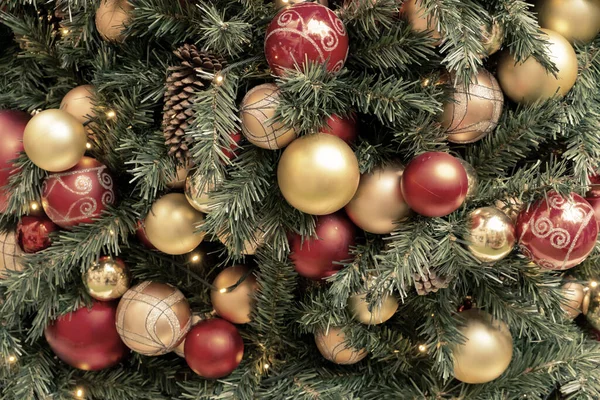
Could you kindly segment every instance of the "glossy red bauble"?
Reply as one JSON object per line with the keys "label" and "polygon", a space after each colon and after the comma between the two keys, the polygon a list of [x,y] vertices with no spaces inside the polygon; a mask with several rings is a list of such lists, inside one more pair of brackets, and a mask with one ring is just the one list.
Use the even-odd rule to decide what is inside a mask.
{"label": "glossy red bauble", "polygon": [[316,227],[316,233],[318,238],[302,240],[302,236],[295,234],[291,236],[290,241],[291,252],[290,257],[298,274],[304,277],[317,280],[325,278],[334,274],[343,267],[334,263],[352,260],[350,247],[356,244],[357,229],[342,212],[332,214],[318,217]]}
{"label": "glossy red bauble", "polygon": [[332,10],[320,4],[309,2],[303,2],[282,9],[274,18],[268,27],[265,38],[265,52],[266,58],[272,71],[280,77],[285,69],[294,69],[297,65],[302,70],[306,67],[306,61],[315,63],[326,64],[327,71],[338,72],[343,68],[347,57],[349,48],[348,37],[344,24]]}
{"label": "glossy red bauble", "polygon": [[589,177],[591,185],[587,194],[587,197],[600,197],[600,172],[599,174],[593,175]]}
{"label": "glossy red bauble", "polygon": [[0,213],[5,211],[7,207],[10,194],[1,188],[8,184],[11,172],[14,168],[12,161],[18,158],[20,153],[24,150],[23,145],[23,135],[25,127],[31,116],[25,112],[10,110],[2,110],[0,113]]}
{"label": "glossy red bauble", "polygon": [[244,350],[244,344],[241,336],[236,327],[229,322],[219,318],[215,318],[208,320],[202,321],[192,327],[186,337],[185,341],[184,352],[186,361],[191,369],[197,374],[205,378],[212,379],[222,378],[228,375],[237,368],[243,358]]}
{"label": "glossy red bauble", "polygon": [[226,157],[230,160],[232,160],[237,157],[238,153],[240,149],[240,143],[243,139],[244,137],[241,132],[237,132],[230,135],[230,137],[234,143],[231,144],[229,148],[223,148],[223,152]]}
{"label": "glossy red bauble", "polygon": [[107,206],[114,204],[115,196],[113,180],[105,165],[90,157],[83,157],[79,163],[68,171],[50,174],[44,182],[42,190],[42,202],[44,210],[50,219],[60,227],[68,229],[82,223],[90,223],[101,215]]}
{"label": "glossy red bauble", "polygon": [[34,253],[48,248],[51,244],[49,234],[52,232],[57,230],[58,228],[51,220],[44,216],[23,216],[19,222],[17,229],[17,238],[20,248],[26,253]]}
{"label": "glossy red bauble", "polygon": [[349,144],[353,143],[357,137],[357,129],[356,118],[353,114],[347,117],[341,117],[337,115],[333,115],[326,121],[326,125],[322,128],[321,133],[331,134],[340,138]]}
{"label": "glossy red bauble", "polygon": [[61,317],[45,329],[45,337],[54,353],[63,361],[71,366],[79,369],[92,371],[106,368],[116,365],[129,351],[118,335],[115,323],[117,302],[94,302],[91,309],[84,307]]}
{"label": "glossy red bauble", "polygon": [[600,230],[600,197],[589,197],[585,199],[590,205],[594,211],[596,219],[598,223],[599,227],[599,232]]}
{"label": "glossy red bauble", "polygon": [[571,268],[582,262],[591,252],[595,245],[598,234],[598,226],[593,209],[587,201],[575,193],[571,193],[569,197],[564,197],[555,192],[549,192],[545,198],[539,200],[520,213],[517,222],[517,236],[521,248],[524,254],[539,266],[553,270],[563,270]]}
{"label": "glossy red bauble", "polygon": [[458,159],[446,153],[440,152],[426,152],[412,159],[406,167],[402,176],[402,194],[409,207],[419,214],[429,217],[440,217],[448,215],[459,208],[463,203],[466,197],[468,189],[468,178],[465,169]]}

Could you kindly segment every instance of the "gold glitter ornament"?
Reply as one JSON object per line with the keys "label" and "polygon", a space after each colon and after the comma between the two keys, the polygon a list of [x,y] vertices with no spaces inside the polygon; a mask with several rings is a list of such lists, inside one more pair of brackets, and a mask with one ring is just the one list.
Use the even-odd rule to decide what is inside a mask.
{"label": "gold glitter ornament", "polygon": [[483,207],[477,209],[470,213],[469,218],[469,226],[468,248],[473,255],[479,260],[483,262],[496,262],[506,257],[513,250],[516,240],[515,226],[509,217],[495,207]]}
{"label": "gold glitter ornament", "polygon": [[345,335],[340,327],[331,327],[326,331],[322,331],[315,333],[315,342],[319,351],[323,356],[324,358],[337,364],[344,365],[354,364],[360,361],[366,357],[368,353],[365,349],[355,349],[348,346],[345,340]]}
{"label": "gold glitter ornament", "polygon": [[106,257],[102,257],[97,261],[83,274],[83,281],[89,295],[96,300],[107,301],[118,299],[129,289],[131,278],[129,270],[123,261],[118,258]]}
{"label": "gold glitter ornament", "polygon": [[390,295],[384,295],[380,303],[369,309],[369,303],[366,298],[366,293],[361,293],[350,296],[348,303],[349,310],[354,319],[366,325],[374,325],[383,323],[393,317],[399,306],[397,297]]}
{"label": "gold glitter ornament", "polygon": [[176,348],[184,339],[191,326],[191,313],[189,305],[183,294],[176,288],[170,285],[146,281],[128,290],[121,299],[117,309],[116,324],[117,330],[123,341],[130,349],[144,355],[155,356],[166,354]]}
{"label": "gold glitter ornament", "polygon": [[17,239],[16,232],[12,231],[4,233],[0,233],[0,279],[6,278],[6,272],[11,271],[18,272],[24,270],[20,259],[23,253],[18,244]]}

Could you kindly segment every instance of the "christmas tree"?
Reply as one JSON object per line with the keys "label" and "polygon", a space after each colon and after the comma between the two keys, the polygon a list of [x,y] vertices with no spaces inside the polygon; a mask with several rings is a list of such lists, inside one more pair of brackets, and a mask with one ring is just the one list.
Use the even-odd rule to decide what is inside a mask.
{"label": "christmas tree", "polygon": [[0,0],[0,399],[443,399],[600,398],[600,316],[598,223],[600,207],[600,5],[597,0],[484,0],[323,0],[319,2],[246,0]]}

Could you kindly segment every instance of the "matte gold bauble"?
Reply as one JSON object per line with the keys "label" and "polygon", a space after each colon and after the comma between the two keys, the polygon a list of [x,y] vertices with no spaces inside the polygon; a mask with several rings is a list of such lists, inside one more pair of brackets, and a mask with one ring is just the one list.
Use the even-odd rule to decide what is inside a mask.
{"label": "matte gold bauble", "polygon": [[516,63],[514,58],[506,49],[502,54],[498,64],[498,77],[502,90],[509,98],[518,103],[529,104],[549,99],[556,94],[562,98],[573,86],[576,80],[578,72],[578,65],[575,51],[569,42],[556,32],[546,29],[541,30],[546,34],[542,37],[550,43],[545,50],[558,69],[557,77],[547,71],[533,56],[522,62]]}
{"label": "matte gold bauble", "polygon": [[185,195],[188,201],[195,209],[204,213],[208,213],[210,210],[210,192],[212,192],[220,182],[220,181],[215,184],[214,180],[205,181],[202,176],[195,174],[189,174],[185,183]]}
{"label": "matte gold bauble", "polygon": [[468,88],[460,85],[454,87],[454,92],[450,100],[444,104],[444,111],[442,117],[442,125],[446,130],[449,142],[458,143],[470,143],[480,140],[496,128],[503,109],[504,97],[499,85],[493,75],[484,69],[480,69],[479,73],[474,77]]}
{"label": "matte gold bauble", "polygon": [[475,384],[487,383],[499,377],[508,367],[511,361],[513,352],[513,343],[511,334],[506,324],[498,320],[493,320],[491,314],[475,309],[460,312],[461,317],[466,320],[464,325],[458,329],[465,338],[465,343],[455,345],[452,351],[454,362],[454,377],[464,383]]}
{"label": "matte gold bauble", "polygon": [[[184,352],[185,344],[185,337],[184,340],[172,351],[175,353],[180,357],[184,358],[185,356]],[[194,313],[192,316],[191,325],[192,327],[196,325],[198,323],[203,320],[202,316],[199,314]]]}
{"label": "matte gold bauble", "polygon": [[194,250],[202,241],[205,235],[205,232],[196,232],[198,227],[204,222],[204,215],[195,209],[188,203],[184,194],[176,193],[172,193],[164,196],[155,202],[145,220],[145,228],[146,234],[150,242],[159,250],[167,254],[176,255],[186,254]]}
{"label": "matte gold bauble", "polygon": [[477,173],[473,166],[464,160],[462,159],[458,159],[461,164],[464,167],[467,174],[468,186],[467,194],[466,198],[469,199],[473,198],[477,195],[478,191],[479,181]]}
{"label": "matte gold bauble", "polygon": [[369,309],[369,303],[366,298],[366,293],[351,295],[348,301],[349,310],[354,319],[364,324],[371,325],[380,324],[390,319],[394,315],[397,310],[399,305],[396,297],[391,295],[385,295],[380,303]]}
{"label": "matte gold bauble", "polygon": [[83,280],[86,290],[91,297],[97,300],[104,301],[111,301],[119,298],[129,289],[131,278],[129,270],[125,264],[121,259],[109,257],[102,257],[97,261],[83,274]]}
{"label": "matte gold bauble", "polygon": [[477,209],[470,213],[469,218],[469,227],[468,248],[473,256],[483,262],[496,262],[506,257],[512,251],[516,241],[515,227],[512,220],[505,214],[501,211],[494,207],[483,207]]}
{"label": "matte gold bauble", "polygon": [[[302,2],[312,1],[310,0],[274,0],[273,3],[274,4],[276,9],[278,9],[291,6],[295,4],[304,3]],[[319,0],[316,2],[325,6],[328,6],[328,0]]]}
{"label": "matte gold bauble", "polygon": [[274,83],[267,83],[255,87],[248,92],[243,99],[240,108],[241,112],[242,132],[247,139],[253,144],[261,148],[274,150],[282,148],[286,146],[296,138],[296,134],[294,129],[285,127],[282,123],[272,121],[279,103],[279,88]]}
{"label": "matte gold bauble", "polygon": [[175,178],[166,184],[170,189],[183,189],[185,185],[186,179],[188,175],[189,171],[189,167],[188,166],[178,165],[176,168],[176,173]]}
{"label": "matte gold bauble", "polygon": [[128,2],[127,0],[103,0],[97,10],[95,19],[96,27],[102,38],[107,41],[122,42],[124,38],[124,31],[126,26],[129,22],[133,8]]}
{"label": "matte gold bauble", "polygon": [[390,233],[397,227],[396,223],[404,220],[409,216],[410,210],[401,193],[401,179],[404,167],[398,164],[377,168],[370,172],[361,175],[358,189],[350,202],[346,205],[345,210],[355,225],[368,232],[378,234]]}
{"label": "matte gold bauble", "polygon": [[567,282],[561,286],[561,291],[565,299],[565,301],[561,306],[562,309],[570,319],[576,318],[582,311],[582,307],[584,299],[586,292],[584,287],[582,284],[575,282]]}
{"label": "matte gold bauble", "polygon": [[421,0],[404,0],[400,9],[400,15],[408,21],[413,31],[418,32],[428,32],[428,34],[431,38],[436,39],[435,45],[439,45],[441,43],[442,35],[439,29],[439,25],[437,19],[432,16],[433,15],[427,16]]}
{"label": "matte gold bauble", "polygon": [[[255,231],[254,236],[251,240],[247,240],[243,243],[243,247],[240,252],[244,255],[254,255],[259,247],[263,245],[265,241],[266,233],[260,228]],[[231,239],[231,235],[225,230],[223,230],[217,233],[217,237],[219,241],[230,249],[235,250],[236,248],[234,243],[229,243]]]}
{"label": "matte gold bauble", "polygon": [[487,55],[491,55],[497,52],[501,47],[503,42],[504,32],[503,27],[495,20],[490,24],[482,27],[482,34],[483,38],[482,43]]}
{"label": "matte gold bauble", "polygon": [[74,88],[66,94],[61,103],[60,109],[67,112],[77,119],[80,123],[84,124],[95,116],[94,108],[94,87],[91,85],[83,85]]}
{"label": "matte gold bauble", "polygon": [[86,153],[87,135],[83,124],[74,117],[65,111],[53,109],[40,112],[29,121],[25,129],[23,139],[24,150],[33,163],[40,168],[50,172],[61,172],[69,169],[76,165]]}
{"label": "matte gold bauble", "polygon": [[566,38],[571,43],[576,41],[586,43],[594,39],[600,31],[600,0],[537,0],[535,9],[538,14],[538,21],[541,27],[549,29],[554,31]]}
{"label": "matte gold bauble", "polygon": [[337,364],[346,365],[357,363],[366,357],[368,353],[365,349],[360,349],[360,350],[349,347],[345,340],[345,335],[340,327],[331,327],[326,331],[322,331],[315,333],[315,341],[318,349],[324,358]]}
{"label": "matte gold bauble", "polygon": [[0,233],[0,279],[6,278],[6,272],[11,271],[18,272],[23,270],[23,267],[21,263],[21,257],[23,253],[18,244],[18,243],[15,231],[10,231],[5,233]]}
{"label": "matte gold bauble", "polygon": [[279,162],[277,174],[278,182],[281,192],[290,205],[303,212],[315,215],[323,215],[330,214],[341,209],[352,199],[359,185],[360,175],[357,158],[351,148],[341,139],[335,136],[326,134],[314,134],[301,137],[293,142],[284,152]]}
{"label": "matte gold bauble", "polygon": [[123,342],[132,350],[147,356],[156,356],[166,354],[178,346],[185,337],[191,326],[191,313],[189,305],[183,294],[176,288],[170,285],[145,281],[127,291],[120,300],[117,310],[116,321],[116,328]]}
{"label": "matte gold bauble", "polygon": [[[214,309],[219,316],[235,324],[244,324],[251,321],[250,315],[254,305],[254,299],[252,298],[258,287],[256,279],[247,267],[243,265],[237,265],[225,269],[215,278],[211,292],[211,301]],[[237,286],[235,286],[242,278],[244,280]]]}

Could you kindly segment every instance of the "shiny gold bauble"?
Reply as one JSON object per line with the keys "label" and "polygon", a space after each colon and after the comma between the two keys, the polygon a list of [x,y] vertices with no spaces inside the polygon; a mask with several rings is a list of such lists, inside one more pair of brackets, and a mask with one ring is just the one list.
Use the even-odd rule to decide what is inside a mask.
{"label": "shiny gold bauble", "polygon": [[566,38],[570,42],[582,42],[586,43],[594,39],[600,31],[600,0],[537,0],[535,9],[538,14],[538,21],[540,26],[554,31]]}
{"label": "shiny gold bauble", "polygon": [[444,106],[444,111],[442,115],[442,125],[446,130],[449,142],[458,143],[470,143],[480,140],[495,129],[502,113],[504,102],[504,96],[500,87],[493,75],[484,69],[480,69],[478,74],[474,77],[468,89],[461,85],[455,86],[453,95]]}
{"label": "shiny gold bauble", "polygon": [[176,193],[171,193],[162,197],[154,203],[145,220],[145,228],[146,234],[150,242],[159,250],[167,254],[176,255],[186,254],[194,250],[202,241],[205,235],[205,232],[196,232],[198,227],[204,222],[204,215],[195,209],[188,203],[184,194]]}
{"label": "shiny gold bauble", "polygon": [[67,112],[77,119],[82,124],[88,122],[91,118],[95,116],[94,109],[93,110],[95,94],[93,85],[83,85],[74,88],[66,94],[61,103],[60,109]]}
{"label": "shiny gold bauble", "polygon": [[483,207],[477,209],[470,213],[469,218],[469,227],[468,248],[473,255],[479,260],[483,262],[496,262],[506,257],[512,251],[516,241],[515,227],[512,220],[505,214],[501,211],[494,207]]}
{"label": "shiny gold bauble", "polygon": [[[180,357],[184,358],[185,356],[184,352],[185,346],[185,337],[184,340],[172,351],[175,353]],[[203,320],[202,316],[198,314],[194,313],[192,316],[191,325],[192,327],[196,325],[198,323]]]}
{"label": "shiny gold bauble", "polygon": [[390,319],[394,315],[397,310],[399,305],[396,297],[392,295],[385,295],[380,303],[369,309],[369,303],[366,298],[366,293],[351,295],[348,301],[349,310],[354,319],[364,324],[371,325],[380,324]]}
{"label": "shiny gold bauble", "polygon": [[23,139],[24,150],[33,163],[40,168],[50,172],[60,172],[68,170],[77,164],[85,154],[87,141],[87,135],[83,124],[70,114],[65,111],[56,109],[51,109],[40,112],[29,121],[25,129]]}
{"label": "shiny gold bauble", "polygon": [[103,0],[97,10],[95,19],[96,27],[102,38],[107,41],[122,42],[124,38],[124,31],[126,26],[129,22],[133,8],[128,2],[127,0]]}
{"label": "shiny gold bauble", "polygon": [[488,25],[482,26],[482,36],[483,38],[482,43],[487,55],[491,55],[497,52],[501,48],[503,41],[504,31],[502,27],[497,21],[493,21],[492,23]]}
{"label": "shiny gold bauble", "polygon": [[427,16],[421,0],[405,0],[402,4],[400,11],[401,16],[407,20],[411,26],[412,30],[416,32],[428,32],[428,34],[431,38],[436,39],[435,45],[439,45],[441,43],[442,35],[438,29],[439,25],[437,19],[432,16]]}
{"label": "shiny gold bauble", "polygon": [[190,168],[188,166],[178,165],[176,168],[176,173],[175,178],[166,184],[170,189],[182,189],[184,188],[189,171]]}
{"label": "shiny gold bauble", "polygon": [[195,209],[204,213],[208,213],[210,210],[210,194],[216,187],[219,182],[215,183],[214,181],[205,181],[203,185],[203,177],[199,175],[189,174],[185,183],[185,195],[188,201]]}
{"label": "shiny gold bauble", "polygon": [[296,138],[295,129],[286,127],[281,122],[274,122],[272,119],[278,106],[280,93],[278,86],[272,83],[267,83],[255,87],[248,92],[243,99],[240,107],[242,127],[242,132],[247,139],[253,144],[261,148],[274,150],[282,148],[286,146]]}
{"label": "shiny gold bauble", "polygon": [[[243,247],[240,252],[244,255],[254,255],[259,247],[263,245],[265,241],[266,233],[260,228],[255,231],[254,236],[251,240],[247,240],[243,243]],[[225,230],[223,230],[217,233],[217,237],[219,241],[230,249],[235,250],[235,244],[229,243],[231,239],[231,235]]]}
{"label": "shiny gold bauble", "polygon": [[117,309],[116,322],[116,328],[124,343],[132,350],[147,356],[156,356],[166,354],[178,346],[185,337],[191,326],[191,313],[189,305],[183,294],[176,288],[170,285],[146,281],[126,291],[120,301]]}
{"label": "shiny gold bauble", "polygon": [[368,353],[365,349],[355,349],[348,346],[345,340],[345,335],[340,327],[331,327],[326,331],[322,331],[315,333],[315,341],[318,349],[324,358],[337,364],[346,365],[357,363],[366,357]]}
{"label": "shiny gold bauble", "polygon": [[516,64],[514,58],[506,49],[502,54],[498,64],[498,79],[504,93],[515,102],[529,104],[549,99],[556,94],[562,98],[573,86],[576,80],[578,72],[578,65],[575,51],[569,42],[556,32],[546,29],[541,30],[546,34],[542,37],[550,43],[545,50],[558,69],[557,78],[545,69],[533,56],[522,62]]}
{"label": "shiny gold bauble", "polygon": [[23,253],[18,244],[16,234],[13,230],[5,233],[0,233],[0,279],[6,278],[6,272],[11,271],[18,272],[23,270],[23,267],[21,263],[21,257]]}
{"label": "shiny gold bauble", "polygon": [[455,345],[452,351],[454,362],[454,377],[464,383],[477,384],[489,382],[499,377],[508,367],[511,361],[513,352],[513,342],[511,334],[506,324],[498,320],[493,320],[491,314],[475,309],[470,309],[459,314],[466,320],[465,325],[459,328],[460,333],[465,337],[465,343]]}
{"label": "shiny gold bauble", "polygon": [[[215,278],[211,292],[211,301],[214,309],[219,316],[235,324],[244,324],[251,321],[250,315],[254,305],[254,299],[252,298],[258,287],[256,279],[247,267],[243,265],[236,265],[225,269]],[[237,286],[235,286],[241,279],[245,279]]]}
{"label": "shiny gold bauble", "polygon": [[352,199],[356,192],[359,184],[360,176],[358,161],[352,149],[341,139],[332,135],[319,133],[302,137],[296,140],[284,151],[279,162],[277,174],[278,182],[281,192],[290,205],[303,212],[315,215],[323,215],[330,214],[341,209]]}
{"label": "shiny gold bauble", "polygon": [[572,319],[576,318],[582,311],[582,307],[583,303],[586,293],[584,286],[582,284],[575,282],[567,282],[561,286],[561,291],[566,301],[561,305],[561,307],[568,317]]}
{"label": "shiny gold bauble", "polygon": [[478,194],[479,181],[477,173],[473,166],[461,158],[457,160],[462,164],[467,174],[468,184],[468,188],[466,198],[469,199],[473,198]]}
{"label": "shiny gold bauble", "polygon": [[97,261],[83,274],[83,281],[87,292],[92,298],[102,301],[108,301],[120,298],[130,287],[131,276],[129,270],[121,259],[109,257],[102,257]]}
{"label": "shiny gold bauble", "polygon": [[[302,2],[312,1],[310,0],[274,0],[273,3],[274,4],[276,9],[278,9],[291,6],[295,4],[304,3]],[[316,2],[325,6],[328,6],[328,0],[320,0]]]}
{"label": "shiny gold bauble", "polygon": [[378,234],[390,233],[397,227],[396,223],[404,220],[409,216],[410,210],[401,193],[401,179],[404,168],[400,163],[374,169],[369,173],[361,174],[359,187],[352,199],[344,209],[355,225],[368,232]]}

